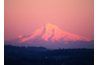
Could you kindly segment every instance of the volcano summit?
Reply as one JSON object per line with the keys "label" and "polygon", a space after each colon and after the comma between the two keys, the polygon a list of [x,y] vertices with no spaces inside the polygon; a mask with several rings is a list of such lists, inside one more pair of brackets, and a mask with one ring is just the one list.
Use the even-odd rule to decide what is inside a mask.
{"label": "volcano summit", "polygon": [[55,25],[49,23],[44,26],[37,29],[33,32],[31,34],[24,36],[19,36],[20,43],[21,42],[25,42],[31,40],[33,40],[39,38],[43,39],[45,41],[54,41],[52,42],[63,40],[66,42],[67,41],[88,41],[88,39],[84,37],[74,34],[67,32],[64,31]]}
{"label": "volcano summit", "polygon": [[65,31],[59,28],[58,26],[48,23],[49,24],[45,24],[47,25],[41,27],[37,29],[31,33],[27,35],[22,35],[18,37],[15,43],[15,45],[24,46],[24,45],[29,46],[39,46],[47,48],[55,48],[53,49],[58,48],[90,48],[88,47],[92,48],[93,46],[92,40],[91,42],[88,38],[81,36],[71,33]]}

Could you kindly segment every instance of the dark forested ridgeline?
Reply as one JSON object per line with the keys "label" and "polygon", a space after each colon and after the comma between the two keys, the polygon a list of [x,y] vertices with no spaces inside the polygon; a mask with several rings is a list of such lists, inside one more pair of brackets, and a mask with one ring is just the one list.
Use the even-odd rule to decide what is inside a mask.
{"label": "dark forested ridgeline", "polygon": [[8,45],[5,45],[4,48],[4,61],[5,65],[94,65],[94,50],[92,49],[59,49],[51,50],[41,47],[20,47]]}

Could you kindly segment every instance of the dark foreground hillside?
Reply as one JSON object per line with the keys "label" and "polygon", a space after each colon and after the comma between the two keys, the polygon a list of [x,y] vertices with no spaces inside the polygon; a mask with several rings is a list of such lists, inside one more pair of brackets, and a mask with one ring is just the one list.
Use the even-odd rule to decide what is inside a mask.
{"label": "dark foreground hillside", "polygon": [[9,46],[5,46],[4,51],[4,64],[7,65],[94,65],[94,50],[92,49],[63,49],[53,50],[49,50],[45,48],[41,47],[23,47]]}

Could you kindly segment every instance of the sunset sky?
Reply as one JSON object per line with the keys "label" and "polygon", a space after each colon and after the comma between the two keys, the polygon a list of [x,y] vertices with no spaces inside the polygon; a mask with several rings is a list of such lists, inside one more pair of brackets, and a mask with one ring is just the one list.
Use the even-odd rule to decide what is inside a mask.
{"label": "sunset sky", "polygon": [[94,15],[93,11],[94,7],[93,0],[5,0],[5,6],[4,4],[5,10],[4,18],[5,22],[5,40],[11,40],[16,38],[20,35],[25,35],[34,31],[35,29],[40,27],[46,24],[47,23],[51,23],[56,25],[65,31],[69,32],[83,36],[84,36],[90,39],[93,39],[94,32],[93,31]]}

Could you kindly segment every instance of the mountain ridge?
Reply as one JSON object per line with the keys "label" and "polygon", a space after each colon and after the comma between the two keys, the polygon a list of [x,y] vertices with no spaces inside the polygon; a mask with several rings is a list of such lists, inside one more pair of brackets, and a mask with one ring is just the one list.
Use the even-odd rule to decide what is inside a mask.
{"label": "mountain ridge", "polygon": [[89,40],[85,37],[80,36],[72,33],[66,32],[61,29],[55,25],[49,23],[47,24],[46,25],[35,30],[34,32],[29,35],[25,36],[20,36],[18,37],[21,43],[22,42],[29,41],[30,39],[34,40],[33,39],[38,37],[46,41],[50,41],[48,40],[55,41],[59,41],[60,39],[64,39],[66,41],[74,41],[78,40],[87,41]]}
{"label": "mountain ridge", "polygon": [[39,28],[35,29],[36,30],[31,33],[27,35],[22,35],[20,36],[16,39],[10,42],[6,42],[4,43],[9,44],[17,46],[31,46],[40,47],[44,47],[50,49],[67,48],[65,49],[70,48],[93,48],[94,46],[94,41],[88,39],[84,37],[71,33],[65,31],[59,28],[58,26],[48,23],[47,25],[46,23],[46,25]]}

